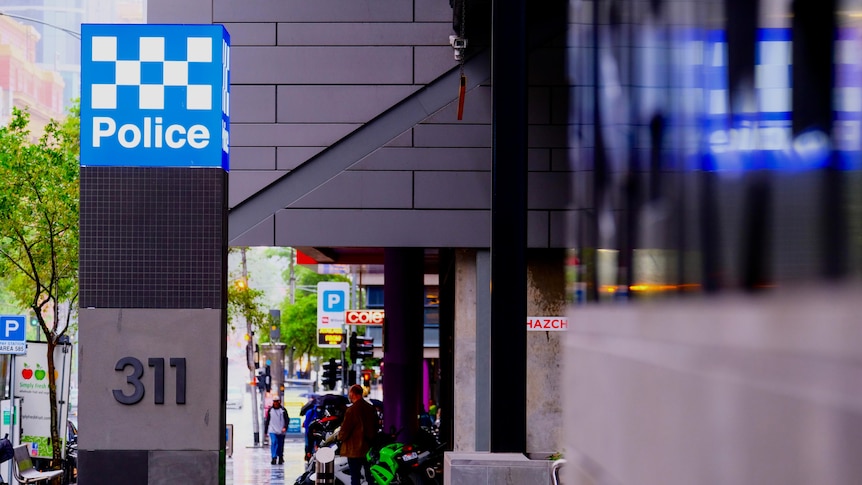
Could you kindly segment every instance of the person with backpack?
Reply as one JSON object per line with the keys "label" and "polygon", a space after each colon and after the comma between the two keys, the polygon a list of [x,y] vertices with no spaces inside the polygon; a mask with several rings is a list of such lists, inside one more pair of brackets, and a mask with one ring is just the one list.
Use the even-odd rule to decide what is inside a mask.
{"label": "person with backpack", "polygon": [[283,453],[285,437],[289,418],[288,414],[281,404],[280,399],[277,395],[273,400],[272,406],[266,412],[264,425],[270,437],[271,461],[272,465],[284,463]]}
{"label": "person with backpack", "polygon": [[379,423],[378,415],[373,405],[363,398],[363,388],[357,384],[353,384],[348,391],[348,398],[352,404],[347,408],[338,438],[341,442],[340,455],[347,457],[351,478],[351,485],[360,485],[362,469],[364,472],[367,483],[372,483],[369,464],[366,459],[366,455],[376,437]]}

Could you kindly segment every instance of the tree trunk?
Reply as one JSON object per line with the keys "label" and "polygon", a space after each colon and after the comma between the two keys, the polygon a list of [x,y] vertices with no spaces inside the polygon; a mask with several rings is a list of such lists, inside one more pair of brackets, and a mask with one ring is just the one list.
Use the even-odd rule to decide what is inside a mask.
{"label": "tree trunk", "polygon": [[51,441],[53,461],[52,465],[56,466],[62,458],[62,442],[59,435],[58,426],[57,392],[56,383],[56,375],[54,357],[54,350],[56,346],[53,334],[47,334],[47,357],[50,411]]}

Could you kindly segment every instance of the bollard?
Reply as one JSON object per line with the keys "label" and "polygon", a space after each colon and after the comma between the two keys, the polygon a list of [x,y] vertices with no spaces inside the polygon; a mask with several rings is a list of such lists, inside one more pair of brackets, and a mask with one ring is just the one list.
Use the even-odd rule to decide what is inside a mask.
{"label": "bollard", "polygon": [[316,476],[315,483],[317,485],[334,485],[334,462],[335,454],[332,448],[325,447],[319,449],[315,454],[315,472]]}

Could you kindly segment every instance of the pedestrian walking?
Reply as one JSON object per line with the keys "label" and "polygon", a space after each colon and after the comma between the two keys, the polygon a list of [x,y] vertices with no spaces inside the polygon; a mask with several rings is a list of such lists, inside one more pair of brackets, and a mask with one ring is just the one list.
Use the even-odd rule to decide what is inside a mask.
{"label": "pedestrian walking", "polygon": [[315,450],[314,438],[309,431],[310,426],[318,417],[318,405],[316,396],[309,396],[309,400],[300,411],[300,413],[305,415],[302,427],[305,429],[305,454],[304,458],[306,462],[309,461]]}
{"label": "pedestrian walking", "polygon": [[352,404],[347,408],[338,438],[342,443],[340,451],[341,455],[347,457],[351,478],[351,485],[360,485],[362,470],[364,471],[367,483],[371,483],[370,467],[366,459],[366,455],[376,437],[379,423],[377,412],[371,404],[363,398],[363,388],[357,384],[353,384],[348,391],[348,398]]}
{"label": "pedestrian walking", "polygon": [[265,415],[265,427],[270,437],[271,461],[272,465],[284,463],[284,446],[285,436],[289,419],[288,413],[281,405],[280,398],[275,397],[271,406],[267,411]]}

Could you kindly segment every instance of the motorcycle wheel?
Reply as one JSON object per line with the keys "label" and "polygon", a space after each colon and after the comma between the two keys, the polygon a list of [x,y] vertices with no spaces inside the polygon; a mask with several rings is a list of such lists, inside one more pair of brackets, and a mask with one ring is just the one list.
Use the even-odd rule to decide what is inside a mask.
{"label": "motorcycle wheel", "polygon": [[410,485],[427,485],[432,482],[426,477],[416,472],[413,472],[408,475],[403,483]]}

